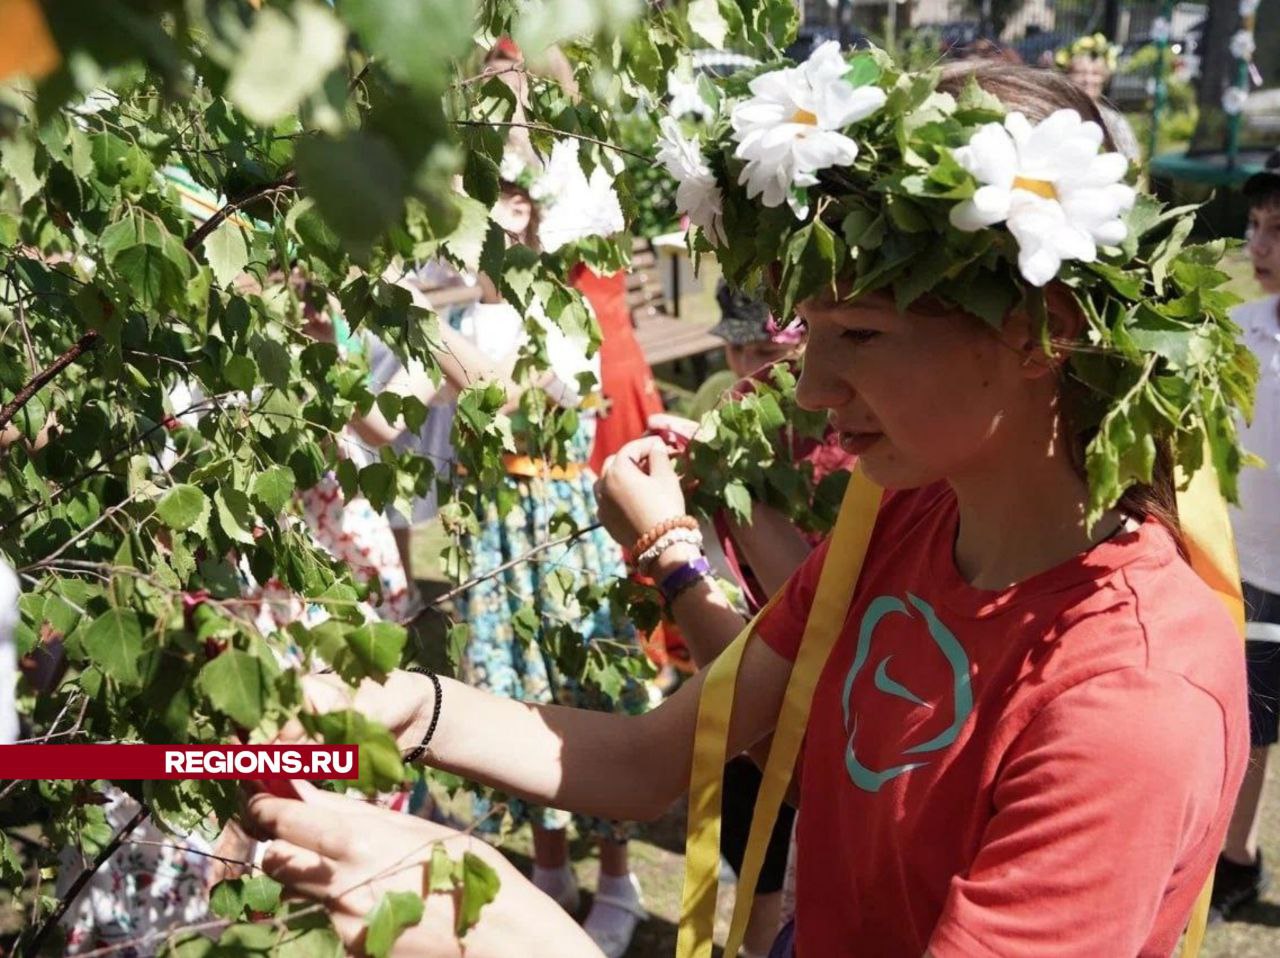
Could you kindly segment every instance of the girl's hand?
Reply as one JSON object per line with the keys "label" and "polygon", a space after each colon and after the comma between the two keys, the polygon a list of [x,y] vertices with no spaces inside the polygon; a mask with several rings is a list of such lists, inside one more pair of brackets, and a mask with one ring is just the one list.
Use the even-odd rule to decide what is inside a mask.
{"label": "girl's hand", "polygon": [[483,842],[434,823],[319,790],[305,782],[297,782],[302,801],[257,794],[248,799],[245,828],[269,843],[261,864],[266,874],[285,885],[286,893],[322,904],[350,954],[362,955],[367,916],[387,891],[411,892],[422,897],[425,906],[422,921],[402,932],[392,951],[393,958],[456,958],[464,953],[455,933],[457,896],[429,891],[430,867],[434,846],[441,844],[454,862],[468,852],[481,858],[498,873],[500,885],[496,898],[480,911],[478,923],[465,936],[466,958],[519,955],[582,958],[601,955],[585,934],[558,905],[534,888],[501,854]]}
{"label": "girl's hand", "polygon": [[[390,673],[384,685],[368,678],[354,691],[336,674],[311,674],[302,677],[301,682],[304,700],[308,711],[318,714],[352,709],[387,727],[404,748],[420,741],[430,720],[434,704],[434,687],[426,675],[398,670]],[[286,741],[297,741],[307,737],[300,723],[293,721],[281,731],[280,738]]]}
{"label": "girl's hand", "polygon": [[646,425],[649,430],[657,435],[669,434],[674,437],[679,437],[685,446],[694,439],[700,425],[699,421],[667,413],[652,414],[647,418]]}
{"label": "girl's hand", "polygon": [[660,522],[684,514],[685,502],[679,479],[672,466],[665,443],[659,437],[647,437],[628,443],[605,463],[601,478],[595,486],[601,520],[614,540],[625,549],[630,549],[639,538]]}

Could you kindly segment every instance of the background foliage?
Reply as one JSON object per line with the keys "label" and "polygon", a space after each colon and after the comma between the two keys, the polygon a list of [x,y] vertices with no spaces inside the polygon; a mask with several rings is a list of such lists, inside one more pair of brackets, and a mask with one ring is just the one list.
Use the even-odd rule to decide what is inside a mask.
{"label": "background foliage", "polygon": [[[795,7],[784,0],[707,0],[643,7],[635,0],[453,0],[222,2],[211,0],[105,0],[43,5],[62,62],[39,82],[0,87],[0,423],[9,426],[0,464],[0,550],[22,577],[20,655],[60,642],[68,669],[53,690],[21,699],[26,733],[37,740],[209,743],[269,737],[300,705],[297,674],[277,663],[278,638],[259,634],[242,600],[246,568],[258,582],[274,577],[331,616],[321,627],[292,626],[291,640],[334,665],[348,681],[380,676],[420,654],[399,624],[366,624],[357,607],[367,592],[302,531],[294,496],[334,470],[347,496],[364,494],[376,509],[427,491],[436,478],[429,460],[384,449],[362,469],[339,455],[335,437],[353,415],[373,406],[415,428],[427,414],[421,402],[371,395],[360,356],[303,334],[306,313],[336,302],[353,330],[373,332],[402,357],[436,370],[437,318],[383,276],[389,267],[441,257],[465,271],[484,270],[522,312],[535,299],[566,330],[593,323],[565,276],[574,257],[615,264],[625,259],[627,242],[544,254],[512,245],[490,217],[507,130],[518,124],[544,155],[558,137],[580,137],[583,166],[594,166],[619,135],[614,116],[659,101],[680,49],[726,43],[767,56],[794,30]],[[0,877],[35,900],[21,950],[57,952],[56,935],[42,938],[61,903],[38,887],[66,843],[93,859],[114,841],[96,797],[105,783],[21,782],[3,790],[0,811],[6,829],[39,822],[44,840],[18,847],[0,832]],[[528,393],[519,415],[502,415],[500,396],[481,384],[460,396],[456,441],[467,472],[477,484],[496,476],[502,454],[520,438],[553,457],[571,427]],[[237,807],[233,782],[120,783],[167,829],[216,829]],[[509,85],[482,70],[483,53],[498,35],[512,35],[533,63],[553,43],[564,49],[582,96],[535,79],[522,113]],[[333,954],[337,940],[317,914],[269,924],[232,924],[216,954]],[[318,723],[321,737],[361,744],[362,788],[390,789],[408,775],[387,732],[346,714]],[[607,688],[632,665],[543,633],[533,621],[529,638],[562,652],[563,666]],[[271,884],[254,880],[218,889],[214,911],[230,920],[279,909]],[[184,209],[171,177],[177,167],[225,205],[199,227]],[[442,864],[441,887],[456,879],[471,914],[493,891],[480,867]],[[416,919],[404,902],[387,899],[370,919],[379,944]],[[475,520],[465,494],[445,506],[455,534]],[[195,939],[172,949],[183,956],[210,954],[208,942]],[[536,337],[526,367],[540,366]]]}

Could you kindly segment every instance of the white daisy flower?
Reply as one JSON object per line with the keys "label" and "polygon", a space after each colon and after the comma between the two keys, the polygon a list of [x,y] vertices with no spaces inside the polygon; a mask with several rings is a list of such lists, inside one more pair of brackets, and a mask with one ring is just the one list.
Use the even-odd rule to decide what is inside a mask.
{"label": "white daisy flower", "polygon": [[504,151],[499,166],[499,178],[510,183],[516,183],[529,167],[526,161],[516,150],[508,149]]}
{"label": "white daisy flower", "polygon": [[659,149],[655,157],[677,181],[677,206],[680,212],[687,214],[694,225],[703,230],[714,243],[722,245],[725,241],[722,220],[722,194],[713,174],[702,155],[700,143],[685,137],[674,117],[666,116],[660,122]]}
{"label": "white daisy flower", "polygon": [[696,81],[681,76],[678,72],[674,70],[668,73],[667,92],[669,100],[668,111],[674,118],[692,114],[702,122],[709,123],[715,119],[715,109],[701,97]]}
{"label": "white daisy flower", "polygon": [[609,168],[611,161],[606,154],[587,178],[579,159],[580,140],[564,139],[556,142],[544,170],[532,186],[530,195],[542,205],[539,219],[538,236],[544,251],[553,252],[568,244],[594,236],[608,237],[623,230],[626,224],[614,186],[615,171]]}
{"label": "white daisy flower", "polygon": [[1229,51],[1234,58],[1244,60],[1250,60],[1256,50],[1256,42],[1253,32],[1247,29],[1240,29],[1232,37],[1229,44]]}
{"label": "white daisy flower", "polygon": [[1249,98],[1248,89],[1236,86],[1231,86],[1224,91],[1221,101],[1222,107],[1225,113],[1232,116],[1240,114],[1243,110]]}
{"label": "white daisy flower", "polygon": [[972,198],[952,208],[949,219],[959,230],[974,231],[1003,222],[1019,243],[1019,271],[1032,284],[1041,287],[1056,276],[1064,260],[1095,261],[1098,245],[1118,245],[1128,232],[1121,215],[1133,206],[1136,191],[1122,181],[1128,170],[1128,160],[1118,152],[1098,153],[1104,138],[1103,129],[1093,121],[1084,121],[1074,110],[1060,110],[1034,126],[1019,112],[1009,113],[1003,124],[987,123],[974,134],[967,146],[955,149],[955,158],[982,184]]}
{"label": "white daisy flower", "polygon": [[746,186],[749,199],[761,195],[764,206],[775,207],[787,201],[798,218],[804,218],[809,210],[806,202],[795,195],[793,187],[808,187],[817,183],[816,172],[829,167],[850,165],[859,153],[856,142],[839,131],[879,110],[887,99],[884,91],[875,86],[853,87],[845,78],[850,69],[835,40],[823,44],[800,66],[773,71],[755,78],[749,85],[752,96],[733,107],[731,120],[738,146],[734,156],[747,161],[738,181]]}

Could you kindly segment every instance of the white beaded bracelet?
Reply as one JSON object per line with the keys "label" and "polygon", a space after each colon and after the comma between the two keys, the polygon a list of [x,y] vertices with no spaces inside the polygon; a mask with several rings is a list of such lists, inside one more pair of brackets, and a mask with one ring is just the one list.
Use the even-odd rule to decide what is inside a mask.
{"label": "white beaded bracelet", "polygon": [[677,528],[666,533],[656,540],[652,546],[636,558],[636,567],[641,574],[647,576],[652,565],[667,549],[676,544],[689,544],[701,548],[703,544],[703,536],[699,530],[693,529]]}

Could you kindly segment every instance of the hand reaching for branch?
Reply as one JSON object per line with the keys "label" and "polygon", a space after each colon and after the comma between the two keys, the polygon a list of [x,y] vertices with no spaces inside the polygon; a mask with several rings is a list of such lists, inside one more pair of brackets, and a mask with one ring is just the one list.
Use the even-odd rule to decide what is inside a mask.
{"label": "hand reaching for branch", "polygon": [[[430,681],[425,675],[397,670],[389,674],[384,684],[366,678],[354,691],[336,674],[313,674],[302,677],[303,698],[308,711],[318,714],[351,709],[387,727],[403,748],[422,739],[432,712],[434,690]],[[296,741],[306,738],[307,734],[298,721],[290,722],[281,732],[280,738],[285,741]]]}
{"label": "hand reaching for branch", "polygon": [[604,464],[601,478],[595,487],[601,520],[615,541],[625,549],[631,548],[639,538],[660,522],[684,514],[685,502],[678,475],[674,470],[664,441],[657,437],[647,437],[628,443]]}
{"label": "hand reaching for branch", "polygon": [[[263,871],[284,885],[288,894],[323,904],[350,954],[364,955],[365,919],[385,892],[410,892],[422,897],[425,907],[421,921],[402,932],[390,954],[395,958],[457,958],[499,958],[557,956],[561,958],[599,958],[600,953],[579,926],[554,902],[536,889],[496,850],[477,839],[433,823],[321,791],[305,782],[297,783],[302,801],[259,794],[249,799],[244,825],[269,845],[263,859]],[[500,883],[496,898],[481,909],[477,923],[460,943],[455,934],[457,895],[429,892],[431,859],[435,845],[441,845],[452,861],[470,852],[496,870]]]}

